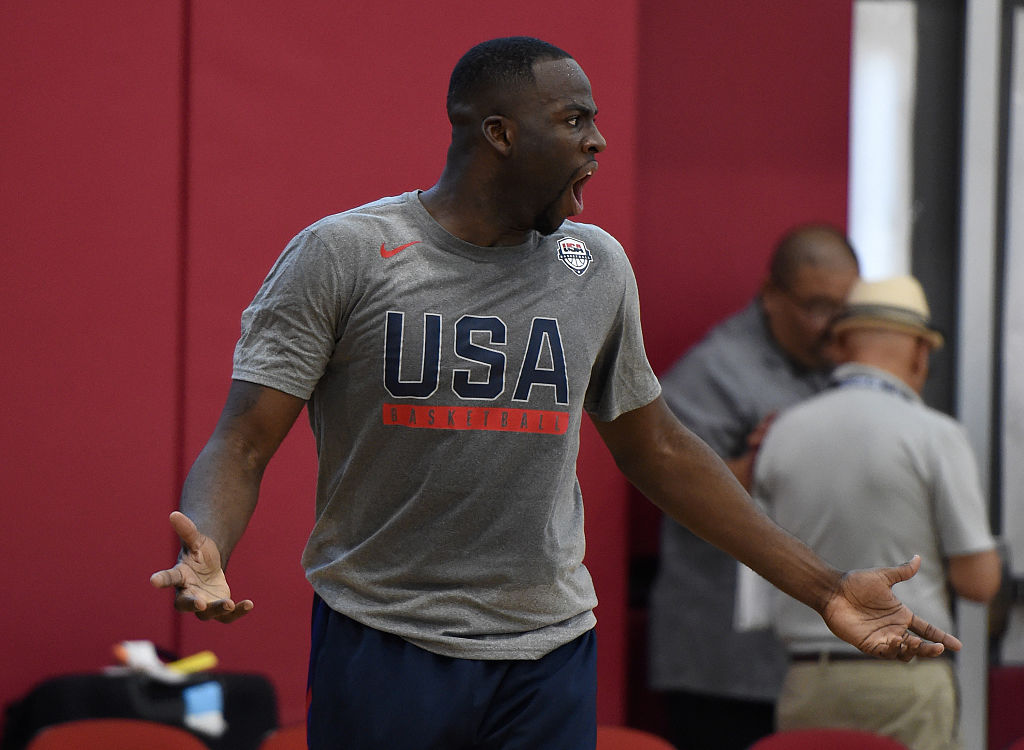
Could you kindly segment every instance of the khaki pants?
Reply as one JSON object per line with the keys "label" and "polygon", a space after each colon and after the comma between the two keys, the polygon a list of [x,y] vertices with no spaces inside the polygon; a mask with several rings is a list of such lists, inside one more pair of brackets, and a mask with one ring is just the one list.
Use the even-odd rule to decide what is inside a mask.
{"label": "khaki pants", "polygon": [[929,659],[917,658],[910,663],[869,659],[830,660],[826,657],[818,661],[792,662],[785,678],[777,705],[777,729],[785,730],[819,727],[844,727],[872,731],[896,738],[913,750],[959,750],[958,705],[952,665],[948,658]]}

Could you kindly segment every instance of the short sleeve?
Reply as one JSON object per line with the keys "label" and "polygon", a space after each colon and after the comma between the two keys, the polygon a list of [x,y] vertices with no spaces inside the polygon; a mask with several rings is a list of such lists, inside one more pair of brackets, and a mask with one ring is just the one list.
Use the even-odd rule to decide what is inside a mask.
{"label": "short sleeve", "polygon": [[341,295],[337,262],[314,231],[306,230],[292,240],[276,262],[251,303],[242,314],[241,335],[234,352],[233,378],[265,385],[307,400],[322,376],[332,355],[339,333]]}
{"label": "short sleeve", "polygon": [[622,298],[617,314],[593,366],[584,404],[586,411],[599,421],[611,421],[622,414],[644,406],[655,400],[661,393],[660,384],[650,365],[644,348],[637,286],[632,270],[627,263]]}
{"label": "short sleeve", "polygon": [[975,457],[962,427],[951,420],[944,420],[943,428],[937,429],[932,433],[936,448],[931,468],[933,479],[932,489],[935,501],[935,514],[942,554],[947,557],[978,552],[993,548],[995,543],[991,533]]}

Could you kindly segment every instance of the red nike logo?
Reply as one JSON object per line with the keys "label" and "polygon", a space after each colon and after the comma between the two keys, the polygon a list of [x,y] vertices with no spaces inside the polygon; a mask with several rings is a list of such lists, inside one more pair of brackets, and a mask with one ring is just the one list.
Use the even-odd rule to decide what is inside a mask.
{"label": "red nike logo", "polygon": [[404,244],[389,250],[383,242],[380,248],[380,253],[381,257],[387,259],[392,257],[407,248],[420,242],[418,240]]}

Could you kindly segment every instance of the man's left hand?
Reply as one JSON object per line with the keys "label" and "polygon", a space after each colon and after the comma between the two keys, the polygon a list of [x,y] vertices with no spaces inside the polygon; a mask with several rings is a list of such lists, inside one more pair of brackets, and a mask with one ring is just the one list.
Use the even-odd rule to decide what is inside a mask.
{"label": "man's left hand", "polygon": [[907,663],[916,656],[938,657],[947,649],[958,651],[963,646],[957,638],[928,623],[914,614],[894,596],[891,586],[909,579],[920,569],[921,559],[916,555],[911,561],[899,566],[850,571],[843,576],[836,591],[826,605],[822,616],[833,633],[870,655],[885,659],[898,659]]}

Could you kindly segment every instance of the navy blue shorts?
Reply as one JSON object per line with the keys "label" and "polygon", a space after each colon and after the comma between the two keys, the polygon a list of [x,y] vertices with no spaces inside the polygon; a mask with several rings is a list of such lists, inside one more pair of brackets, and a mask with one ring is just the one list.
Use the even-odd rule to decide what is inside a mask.
{"label": "navy blue shorts", "polygon": [[596,637],[592,630],[538,660],[473,660],[441,656],[412,645],[401,638],[362,625],[334,611],[315,596],[313,610],[311,648],[307,701],[310,750],[594,750],[596,739]]}

